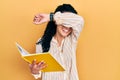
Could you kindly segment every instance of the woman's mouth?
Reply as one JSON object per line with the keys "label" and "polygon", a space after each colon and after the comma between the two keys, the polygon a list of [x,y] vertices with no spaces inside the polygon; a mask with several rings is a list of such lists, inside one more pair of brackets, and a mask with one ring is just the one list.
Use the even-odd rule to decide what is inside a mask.
{"label": "woman's mouth", "polygon": [[63,32],[68,33],[70,31],[67,29],[63,29],[62,28]]}

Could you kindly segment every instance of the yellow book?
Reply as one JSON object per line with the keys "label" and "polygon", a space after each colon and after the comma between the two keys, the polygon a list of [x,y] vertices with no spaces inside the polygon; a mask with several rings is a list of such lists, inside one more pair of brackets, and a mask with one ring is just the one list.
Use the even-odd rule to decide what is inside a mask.
{"label": "yellow book", "polygon": [[65,70],[56,60],[49,52],[43,53],[39,53],[31,54],[24,49],[17,43],[16,44],[16,45],[20,53],[22,58],[26,61],[30,63],[32,63],[32,62],[35,58],[37,62],[44,61],[47,65],[48,66],[41,71],[43,72],[54,72],[61,71],[65,71]]}

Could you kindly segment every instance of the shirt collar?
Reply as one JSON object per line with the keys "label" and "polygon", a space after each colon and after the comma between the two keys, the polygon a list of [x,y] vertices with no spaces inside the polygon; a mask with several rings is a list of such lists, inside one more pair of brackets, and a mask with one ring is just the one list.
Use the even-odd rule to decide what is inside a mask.
{"label": "shirt collar", "polygon": [[[57,41],[53,36],[51,41],[57,45],[58,45],[58,42]],[[65,39],[63,39],[60,47],[63,45]]]}

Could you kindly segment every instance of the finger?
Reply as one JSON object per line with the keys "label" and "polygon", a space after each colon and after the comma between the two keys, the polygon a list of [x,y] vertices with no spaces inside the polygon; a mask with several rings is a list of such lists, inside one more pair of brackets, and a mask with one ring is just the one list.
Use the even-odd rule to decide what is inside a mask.
{"label": "finger", "polygon": [[33,21],[34,24],[39,24],[43,23],[42,18],[35,18]]}
{"label": "finger", "polygon": [[32,65],[35,65],[36,64],[36,60],[35,58],[32,62]]}
{"label": "finger", "polygon": [[38,22],[32,22],[37,25],[41,23]]}
{"label": "finger", "polygon": [[39,68],[43,69],[43,68],[47,66],[47,65],[48,64],[44,63],[40,65]]}
{"label": "finger", "polygon": [[33,21],[34,22],[38,22],[38,18],[34,18]]}
{"label": "finger", "polygon": [[38,20],[39,23],[40,21],[44,18],[40,16]]}
{"label": "finger", "polygon": [[33,20],[35,20],[40,17],[37,15],[35,15]]}
{"label": "finger", "polygon": [[41,24],[46,22],[44,20],[40,20],[41,21],[36,22],[38,21],[35,21],[34,24]]}
{"label": "finger", "polygon": [[34,16],[33,21],[36,21],[36,18]]}
{"label": "finger", "polygon": [[49,65],[46,64],[42,66],[41,69],[43,69],[47,67]]}
{"label": "finger", "polygon": [[32,64],[29,64],[29,67],[32,68]]}
{"label": "finger", "polygon": [[35,16],[35,18],[38,18],[38,16]]}
{"label": "finger", "polygon": [[37,14],[36,13],[35,18],[39,17],[39,14]]}
{"label": "finger", "polygon": [[42,61],[38,63],[38,65],[39,67],[46,62]]}
{"label": "finger", "polygon": [[40,22],[32,22],[37,25],[42,23]]}

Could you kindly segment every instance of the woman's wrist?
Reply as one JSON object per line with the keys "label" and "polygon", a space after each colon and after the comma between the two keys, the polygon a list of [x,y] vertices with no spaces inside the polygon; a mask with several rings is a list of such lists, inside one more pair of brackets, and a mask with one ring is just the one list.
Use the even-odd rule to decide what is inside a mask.
{"label": "woman's wrist", "polygon": [[40,70],[38,74],[32,74],[35,78],[36,79],[41,78],[41,72]]}

